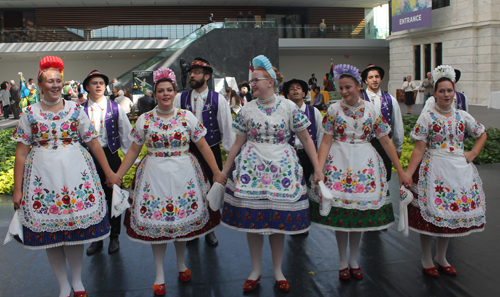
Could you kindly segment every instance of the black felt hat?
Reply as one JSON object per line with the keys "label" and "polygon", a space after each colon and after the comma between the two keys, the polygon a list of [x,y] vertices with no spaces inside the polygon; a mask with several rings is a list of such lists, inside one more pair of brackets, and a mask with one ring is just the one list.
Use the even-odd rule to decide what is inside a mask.
{"label": "black felt hat", "polygon": [[284,83],[283,88],[283,95],[286,99],[290,91],[289,90],[290,86],[294,83],[297,83],[301,85],[301,87],[305,94],[304,93],[304,97],[307,96],[308,90],[308,85],[305,81],[297,79],[294,78],[294,79],[288,81]]}
{"label": "black felt hat", "polygon": [[461,71],[457,69],[454,69],[455,73],[455,82],[456,84],[459,80],[461,76]]}
{"label": "black felt hat", "polygon": [[97,70],[94,70],[90,72],[83,82],[84,89],[88,92],[87,87],[91,78],[95,77],[99,77],[103,78],[104,81],[106,86],[109,84],[109,79],[106,75],[102,74]]}
{"label": "black felt hat", "polygon": [[383,79],[385,74],[385,73],[384,69],[378,66],[372,65],[374,64],[369,64],[367,67],[361,74],[362,81],[366,83],[367,75],[368,77],[368,72],[372,70],[377,70],[379,73],[381,79]]}
{"label": "black felt hat", "polygon": [[199,68],[203,68],[209,70],[211,74],[212,72],[213,74],[213,70],[208,61],[200,57],[196,57],[192,62],[190,67],[189,67],[188,71],[190,71],[193,69]]}

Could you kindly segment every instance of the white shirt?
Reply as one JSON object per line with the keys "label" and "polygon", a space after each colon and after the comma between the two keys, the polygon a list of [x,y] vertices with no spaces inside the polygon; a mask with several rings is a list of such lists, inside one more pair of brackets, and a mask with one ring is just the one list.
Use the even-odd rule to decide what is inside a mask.
{"label": "white shirt", "polygon": [[[102,147],[107,147],[108,145],[107,134],[105,124],[105,115],[107,111],[107,103],[108,99],[105,98],[98,103],[89,98],[88,101],[88,109],[89,117],[94,126],[95,129],[98,133],[98,140]],[[132,142],[129,138],[132,128],[128,118],[123,110],[119,104],[118,106],[119,115],[118,118],[118,131],[120,138],[121,150],[125,155],[131,146]],[[100,124],[102,119],[102,125]]]}
{"label": "white shirt", "polygon": [[402,88],[405,92],[412,92],[416,87],[415,83],[413,82],[408,83],[407,81],[403,83]]}
{"label": "white shirt", "polygon": [[[323,133],[321,132],[322,118],[321,112],[316,108],[314,106],[315,129],[316,127],[316,138],[317,142],[316,146],[317,150],[318,150],[321,143],[323,137]],[[295,141],[294,146],[297,149],[304,149],[303,145],[298,137],[295,137]],[[304,102],[300,108],[301,112],[305,114],[306,108],[307,105]]]}
{"label": "white shirt", "polygon": [[[402,152],[402,147],[404,140],[404,126],[400,109],[398,101],[393,96],[389,94],[391,98],[392,106],[391,123],[392,123],[391,127],[392,131],[392,140],[397,152]],[[377,93],[372,93],[367,87],[366,92],[371,101],[380,111],[382,108],[382,93],[380,88]]]}
{"label": "white shirt", "polygon": [[121,106],[125,113],[125,114],[129,114],[131,110],[131,106],[133,106],[133,104],[129,97],[127,97],[123,95],[116,98],[115,97],[115,102],[116,102]]}
{"label": "white shirt", "polygon": [[[432,96],[428,98],[422,110],[423,111],[433,108],[435,105],[436,100],[434,96]],[[464,93],[461,94],[465,97],[465,106],[467,113],[469,109],[468,106],[468,100]],[[456,94],[455,92],[454,99],[454,106],[456,110],[457,108],[457,99]]]}
{"label": "white shirt", "polygon": [[[217,120],[220,132],[222,135],[222,145],[225,151],[229,152],[235,140],[236,134],[231,130],[232,124],[232,118],[230,108],[225,97],[221,94],[219,94],[217,117]],[[204,103],[203,98],[207,98],[209,90],[208,86],[201,94],[195,91],[197,90],[192,90],[191,95],[190,101],[193,108],[193,112],[198,120],[203,123],[202,114]],[[181,108],[181,93],[178,93],[174,101],[174,108]],[[197,99],[196,104],[195,103],[195,98]]]}

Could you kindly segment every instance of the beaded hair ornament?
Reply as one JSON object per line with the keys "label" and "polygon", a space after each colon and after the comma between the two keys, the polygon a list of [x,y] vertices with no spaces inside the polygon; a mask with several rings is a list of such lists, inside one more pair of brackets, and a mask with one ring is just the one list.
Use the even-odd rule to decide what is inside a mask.
{"label": "beaded hair ornament", "polygon": [[50,68],[54,68],[58,69],[61,74],[63,74],[64,64],[61,58],[60,58],[56,56],[46,56],[40,60],[40,63],[38,77],[45,71]]}
{"label": "beaded hair ornament", "polygon": [[454,68],[450,67],[452,66],[445,65],[441,65],[437,67],[432,71],[432,76],[434,81],[436,81],[444,77],[450,79],[454,84],[456,76]]}
{"label": "beaded hair ornament", "polygon": [[176,83],[176,77],[174,71],[169,68],[160,68],[153,72],[154,79],[155,85],[157,82],[157,81],[164,78],[169,79],[170,79],[175,87]]}
{"label": "beaded hair ornament", "polygon": [[333,68],[334,76],[337,80],[339,80],[341,75],[348,75],[352,77],[360,83],[361,83],[361,79],[360,77],[359,70],[355,67],[351,65],[345,64],[340,64],[336,66]]}
{"label": "beaded hair ornament", "polygon": [[259,55],[252,60],[253,68],[256,69],[257,67],[261,67],[265,69],[270,75],[273,79],[275,83],[275,87],[277,88],[278,87],[278,83],[276,74],[274,70],[272,69],[272,65],[268,58],[263,55]]}

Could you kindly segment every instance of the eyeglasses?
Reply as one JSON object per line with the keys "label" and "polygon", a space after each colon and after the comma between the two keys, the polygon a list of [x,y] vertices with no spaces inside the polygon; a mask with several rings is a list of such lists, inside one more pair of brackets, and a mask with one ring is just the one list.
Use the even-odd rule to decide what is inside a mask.
{"label": "eyeglasses", "polygon": [[254,78],[256,79],[252,79],[248,82],[251,84],[255,84],[254,83],[256,84],[258,81],[263,80],[268,80],[271,78]]}
{"label": "eyeglasses", "polygon": [[191,70],[193,71],[189,71],[188,74],[189,75],[194,74],[196,75],[204,73],[203,70]]}

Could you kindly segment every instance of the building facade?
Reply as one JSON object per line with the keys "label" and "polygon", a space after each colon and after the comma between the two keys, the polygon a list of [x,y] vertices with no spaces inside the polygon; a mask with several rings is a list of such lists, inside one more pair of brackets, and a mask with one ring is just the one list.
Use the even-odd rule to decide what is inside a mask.
{"label": "building facade", "polygon": [[388,38],[390,46],[390,76],[389,89],[391,93],[400,88],[403,82],[403,77],[411,75],[416,82],[425,77],[427,72],[442,64],[451,66],[461,71],[461,79],[456,85],[456,90],[465,93],[471,104],[487,105],[491,92],[500,91],[500,35],[500,0],[455,0],[445,1],[446,5],[432,10],[432,26],[416,29],[395,32]]}

